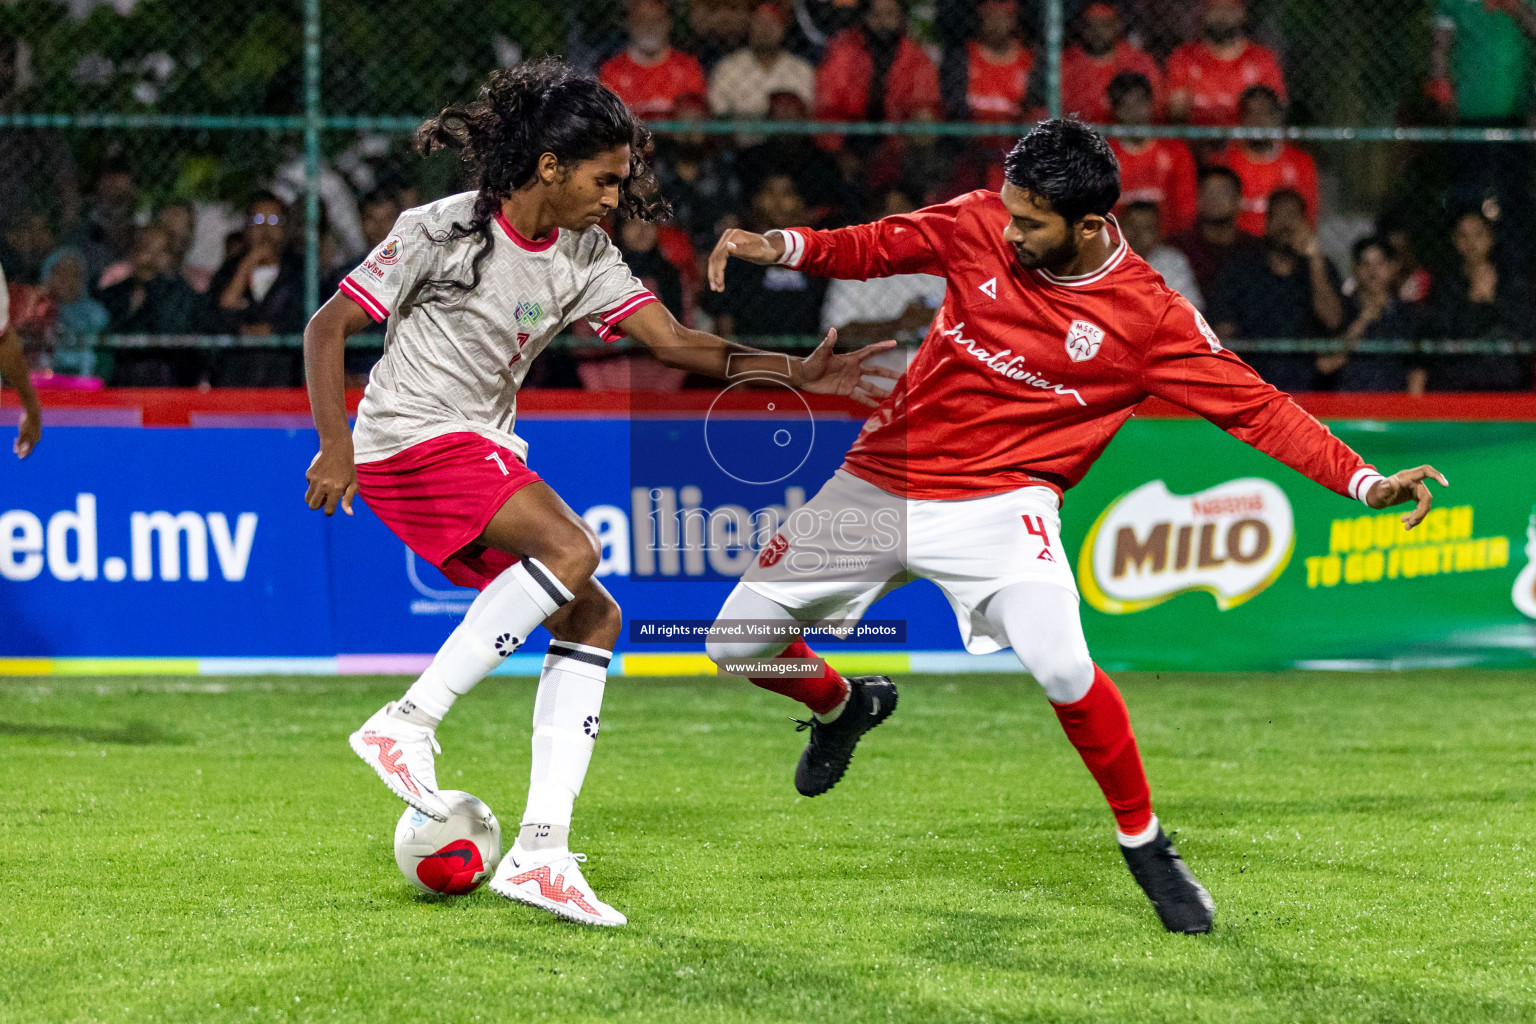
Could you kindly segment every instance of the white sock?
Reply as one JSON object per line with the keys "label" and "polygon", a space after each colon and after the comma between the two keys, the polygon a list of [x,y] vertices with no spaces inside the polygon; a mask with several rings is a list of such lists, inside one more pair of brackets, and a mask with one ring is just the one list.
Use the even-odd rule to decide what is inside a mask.
{"label": "white sock", "polygon": [[1121,846],[1128,848],[1135,848],[1146,845],[1153,841],[1159,833],[1159,819],[1154,814],[1145,830],[1135,836],[1131,836],[1116,830],[1116,837]]}
{"label": "white sock", "polygon": [[[558,840],[567,837],[574,805],[588,768],[599,729],[599,716],[611,650],[563,641],[551,641],[541,676],[533,716],[532,759],[528,800],[521,822],[520,843],[525,834],[532,843],[541,826],[550,828],[549,838]],[[540,843],[535,848],[555,848]]]}
{"label": "white sock", "polygon": [[523,850],[530,853],[552,851],[556,854],[569,851],[569,827],[536,823],[521,825],[516,845]]}
{"label": "white sock", "polygon": [[813,717],[818,721],[824,723],[830,723],[838,719],[846,707],[851,696],[852,689],[850,683],[843,699],[836,707],[825,713],[813,713]]}
{"label": "white sock", "polygon": [[571,592],[546,568],[535,559],[525,558],[505,570],[478,595],[460,625],[454,630],[426,670],[401,698],[399,716],[434,727],[446,714],[456,699],[471,690],[481,679],[521,645],[532,630],[572,598]]}

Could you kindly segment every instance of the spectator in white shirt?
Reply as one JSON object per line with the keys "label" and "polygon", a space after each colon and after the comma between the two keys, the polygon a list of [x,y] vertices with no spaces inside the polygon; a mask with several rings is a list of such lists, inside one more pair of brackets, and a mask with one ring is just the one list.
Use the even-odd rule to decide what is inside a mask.
{"label": "spectator in white shirt", "polygon": [[768,2],[756,4],[750,19],[747,46],[723,58],[714,69],[709,81],[709,99],[712,112],[716,117],[739,118],[762,118],[768,113],[770,95],[780,91],[792,92],[802,97],[809,108],[814,103],[815,71],[809,62],[786,51],[783,44],[789,21],[789,12],[782,3]]}
{"label": "spectator in white shirt", "polygon": [[1204,310],[1204,299],[1187,256],[1179,249],[1163,242],[1160,210],[1157,204],[1149,201],[1136,201],[1127,205],[1119,217],[1123,234],[1129,246],[1163,277],[1168,286],[1183,296],[1199,310]]}

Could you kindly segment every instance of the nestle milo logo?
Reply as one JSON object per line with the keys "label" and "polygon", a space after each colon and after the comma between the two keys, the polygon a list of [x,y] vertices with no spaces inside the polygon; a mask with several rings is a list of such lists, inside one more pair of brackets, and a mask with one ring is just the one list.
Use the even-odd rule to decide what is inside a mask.
{"label": "nestle milo logo", "polygon": [[1281,487],[1261,478],[1244,478],[1229,481],[1193,495],[1174,495],[1161,480],[1150,482],[1118,498],[1102,513],[1086,536],[1079,560],[1079,575],[1084,597],[1099,611],[1124,615],[1150,608],[1186,591],[1208,591],[1223,611],[1248,601],[1273,583],[1287,567],[1294,547],[1295,531],[1291,506]]}

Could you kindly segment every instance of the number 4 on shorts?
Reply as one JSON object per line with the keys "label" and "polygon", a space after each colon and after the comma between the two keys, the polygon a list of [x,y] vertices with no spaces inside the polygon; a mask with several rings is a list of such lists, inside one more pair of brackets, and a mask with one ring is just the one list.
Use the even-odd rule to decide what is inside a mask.
{"label": "number 4 on shorts", "polygon": [[1021,516],[1028,533],[1039,538],[1042,545],[1042,551],[1037,555],[1037,559],[1054,562],[1056,558],[1051,554],[1049,536],[1042,517],[1025,514]]}

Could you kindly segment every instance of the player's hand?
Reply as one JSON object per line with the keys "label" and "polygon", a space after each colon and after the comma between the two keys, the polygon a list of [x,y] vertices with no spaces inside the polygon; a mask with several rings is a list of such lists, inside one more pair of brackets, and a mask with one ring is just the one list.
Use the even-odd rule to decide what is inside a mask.
{"label": "player's hand", "polygon": [[306,473],[308,484],[305,500],[311,509],[324,511],[327,516],[333,515],[338,506],[348,515],[353,515],[352,500],[358,489],[357,475],[350,446],[347,451],[323,447],[315,457]]}
{"label": "player's hand", "polygon": [[843,395],[871,407],[879,405],[889,393],[862,379],[867,375],[895,380],[902,374],[888,368],[866,363],[871,357],[890,350],[898,344],[893,340],[872,344],[850,353],[838,354],[834,352],[837,334],[836,329],[831,329],[812,355],[799,362],[794,371],[794,386],[812,393]]}
{"label": "player's hand", "polygon": [[1402,521],[1409,530],[1422,521],[1430,510],[1432,502],[1431,492],[1424,481],[1431,478],[1436,480],[1443,486],[1449,486],[1446,478],[1431,466],[1425,465],[1395,473],[1375,482],[1366,496],[1366,502],[1372,509],[1382,509],[1411,501],[1416,502],[1416,508],[1402,517]]}
{"label": "player's hand", "polygon": [[707,274],[711,291],[722,292],[725,286],[724,278],[726,265],[729,258],[734,257],[760,265],[776,264],[784,252],[782,236],[776,235],[771,237],[740,229],[729,229],[722,234],[708,260]]}
{"label": "player's hand", "polygon": [[41,433],[41,419],[38,411],[29,409],[25,411],[18,425],[18,433],[13,445],[13,450],[19,459],[24,459],[28,457],[40,439]]}

